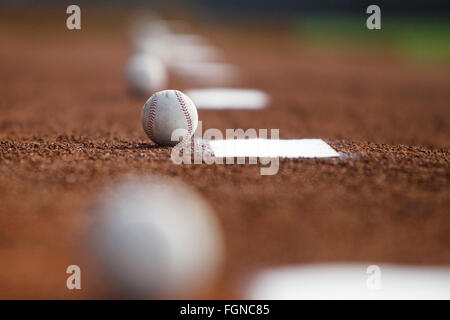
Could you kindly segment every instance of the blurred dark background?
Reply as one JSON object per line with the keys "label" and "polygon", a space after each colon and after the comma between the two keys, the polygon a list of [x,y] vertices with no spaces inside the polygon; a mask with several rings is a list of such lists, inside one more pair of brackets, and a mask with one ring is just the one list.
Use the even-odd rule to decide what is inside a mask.
{"label": "blurred dark background", "polygon": [[426,0],[384,0],[380,1],[352,0],[342,0],[338,1],[334,0],[307,1],[303,0],[193,0],[96,0],[92,1],[86,0],[69,1],[53,0],[1,0],[0,4],[6,6],[12,7],[29,6],[36,7],[54,4],[65,5],[73,4],[108,7],[158,6],[159,7],[173,7],[174,5],[185,6],[198,6],[203,8],[207,8],[219,13],[228,13],[236,15],[254,13],[279,14],[292,15],[290,14],[309,13],[340,12],[355,13],[364,12],[368,5],[375,4],[380,6],[385,11],[394,13],[403,14],[407,13],[448,15],[450,12],[450,1],[440,0],[424,1]]}
{"label": "blurred dark background", "polygon": [[[124,16],[133,13],[157,12],[165,18],[184,19],[205,25],[219,25],[235,31],[250,27],[257,33],[267,30],[288,32],[295,37],[301,37],[310,44],[323,44],[348,48],[354,50],[356,46],[377,46],[383,48],[392,48],[404,56],[415,60],[442,61],[450,61],[450,1],[438,0],[431,1],[419,0],[384,0],[380,1],[368,0],[322,0],[318,1],[292,0],[139,0],[79,0],[75,1],[47,0],[0,0],[0,15],[9,16],[8,12],[14,11],[14,17],[28,12],[27,19],[22,19],[26,24],[30,15],[35,16],[39,13],[60,15],[68,5],[76,4],[81,7],[85,20],[95,16],[96,23],[100,22],[102,14],[122,12]],[[377,4],[381,9],[382,30],[371,31],[366,28],[367,6]],[[43,21],[52,19],[41,19],[37,24],[42,25]],[[15,25],[23,22],[16,19]],[[12,29],[11,20],[7,27]],[[118,26],[120,21],[116,19]]]}

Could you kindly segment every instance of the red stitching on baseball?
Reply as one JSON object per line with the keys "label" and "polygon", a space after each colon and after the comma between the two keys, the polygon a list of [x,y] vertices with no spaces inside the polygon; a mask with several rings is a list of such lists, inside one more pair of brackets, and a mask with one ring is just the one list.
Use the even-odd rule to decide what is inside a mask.
{"label": "red stitching on baseball", "polygon": [[181,108],[183,113],[184,113],[187,123],[188,127],[188,133],[185,138],[185,139],[192,134],[192,121],[188,110],[186,106],[185,102],[180,94],[176,89],[175,92]]}
{"label": "red stitching on baseball", "polygon": [[147,127],[147,133],[151,140],[152,139],[154,141],[153,129],[153,125],[154,119],[156,115],[156,108],[158,100],[158,96],[155,94],[153,98],[149,107],[149,112],[147,120],[147,124],[146,129]]}

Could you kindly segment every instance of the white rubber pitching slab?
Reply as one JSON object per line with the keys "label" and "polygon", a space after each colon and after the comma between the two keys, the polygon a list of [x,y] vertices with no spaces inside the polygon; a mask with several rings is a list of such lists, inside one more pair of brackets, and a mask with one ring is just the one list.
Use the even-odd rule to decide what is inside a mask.
{"label": "white rubber pitching slab", "polygon": [[276,300],[331,299],[446,299],[450,299],[450,267],[432,267],[389,265],[379,265],[378,287],[374,287],[374,274],[367,272],[369,265],[357,264],[323,264],[325,265],[293,266],[270,269],[259,274],[252,280],[247,288],[245,295],[247,299]]}
{"label": "white rubber pitching slab", "polygon": [[194,61],[180,62],[180,60],[169,65],[170,69],[179,76],[189,78],[190,81],[198,84],[211,86],[212,85],[218,86],[229,85],[239,78],[239,71],[237,67],[228,63],[215,62],[207,61],[206,58],[201,61]]}
{"label": "white rubber pitching slab", "polygon": [[339,157],[338,153],[322,139],[289,139],[285,140],[271,139],[232,139],[228,140],[212,140],[208,143],[212,152],[215,157],[256,157],[273,158],[277,157],[294,158],[316,158]]}
{"label": "white rubber pitching slab", "polygon": [[190,89],[185,92],[194,102],[199,109],[262,109],[266,107],[269,101],[269,98],[267,94],[259,90],[253,89],[216,88],[208,88],[204,89]]}

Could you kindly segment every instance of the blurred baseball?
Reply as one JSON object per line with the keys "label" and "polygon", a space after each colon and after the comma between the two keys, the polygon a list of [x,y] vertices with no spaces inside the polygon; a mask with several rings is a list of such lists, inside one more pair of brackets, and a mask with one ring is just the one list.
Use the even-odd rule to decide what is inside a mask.
{"label": "blurred baseball", "polygon": [[132,56],[128,62],[126,69],[126,79],[131,89],[137,93],[148,95],[165,88],[167,85],[167,78],[168,78],[166,69],[159,59],[149,54],[137,54]]}
{"label": "blurred baseball", "polygon": [[195,104],[183,93],[177,90],[166,90],[155,93],[151,96],[145,104],[142,111],[141,119],[143,128],[148,137],[157,144],[167,146],[173,146],[179,143],[181,139],[183,141],[188,140],[192,136],[196,129],[198,124],[198,116]]}
{"label": "blurred baseball", "polygon": [[187,297],[203,292],[213,283],[221,262],[223,251],[221,233],[218,223],[210,208],[197,193],[183,184],[158,177],[128,179],[116,184],[102,195],[93,209],[98,221],[93,232],[93,248],[107,275],[120,290],[121,296],[128,298],[170,298]]}

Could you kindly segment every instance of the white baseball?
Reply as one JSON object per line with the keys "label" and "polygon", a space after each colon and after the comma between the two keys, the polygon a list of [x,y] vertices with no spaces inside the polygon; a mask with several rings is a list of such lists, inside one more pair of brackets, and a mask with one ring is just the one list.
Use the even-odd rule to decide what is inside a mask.
{"label": "white baseball", "polygon": [[162,62],[157,58],[148,54],[137,54],[132,56],[128,62],[126,69],[126,78],[128,83],[132,90],[140,94],[148,95],[163,89],[167,86],[167,80],[168,78],[166,69]]}
{"label": "white baseball", "polygon": [[196,129],[198,124],[198,116],[196,107],[192,100],[183,93],[177,90],[165,90],[153,94],[144,105],[142,112],[141,119],[143,128],[148,137],[157,144],[167,146],[173,146],[179,143],[181,138],[182,141],[186,141],[192,136]]}
{"label": "white baseball", "polygon": [[220,270],[223,256],[223,244],[221,228],[209,205],[194,190],[180,182],[159,177],[149,176],[150,177],[131,178],[118,182],[101,194],[92,208],[96,223],[92,228],[91,245],[100,265],[111,282],[117,286],[124,298],[177,298],[208,290]]}

